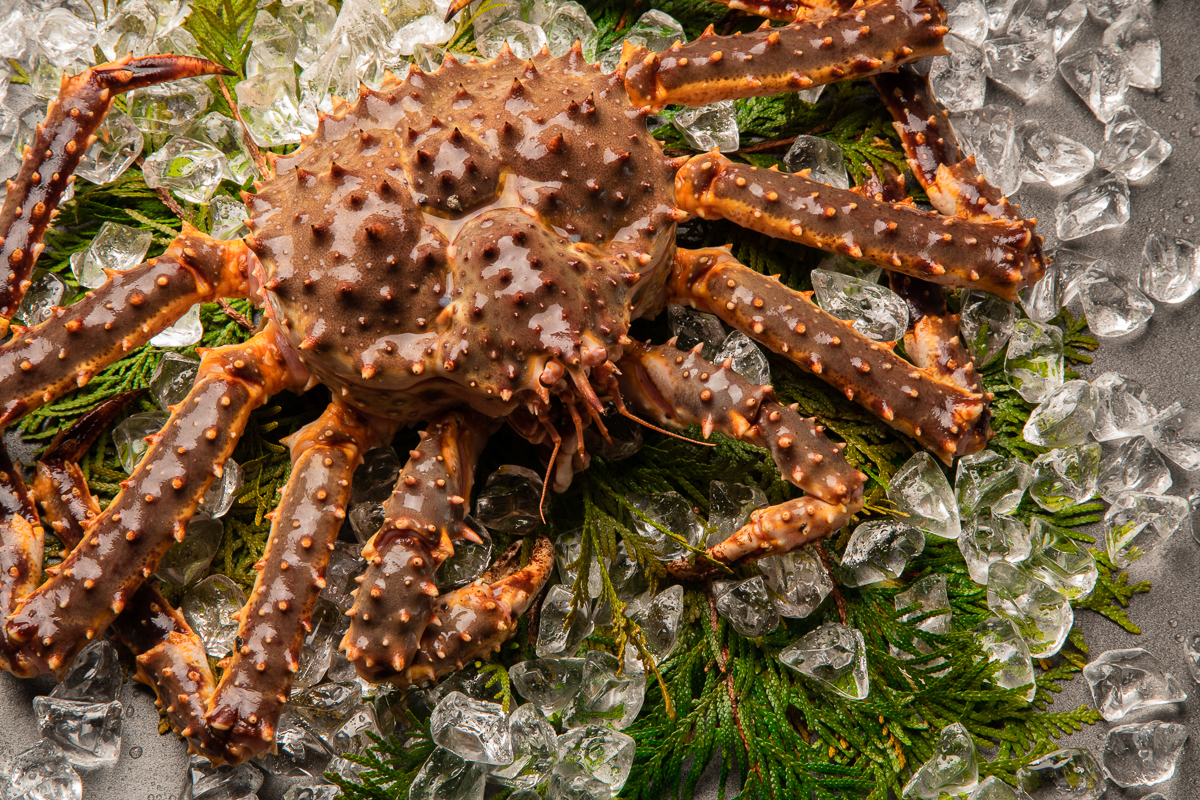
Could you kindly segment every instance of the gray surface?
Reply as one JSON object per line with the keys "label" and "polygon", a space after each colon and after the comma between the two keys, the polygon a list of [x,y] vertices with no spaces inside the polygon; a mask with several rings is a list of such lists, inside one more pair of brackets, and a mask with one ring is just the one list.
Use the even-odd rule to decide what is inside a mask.
{"label": "gray surface", "polygon": [[[1157,4],[1158,27],[1163,39],[1164,86],[1157,94],[1130,90],[1130,102],[1145,120],[1171,141],[1175,152],[1150,180],[1132,189],[1132,219],[1126,227],[1070,244],[1075,249],[1110,260],[1120,273],[1136,276],[1145,235],[1154,230],[1200,241],[1194,215],[1200,214],[1200,126],[1200,93],[1200,5],[1194,0],[1161,0]],[[1144,646],[1176,668],[1190,690],[1195,688],[1183,667],[1181,642],[1186,631],[1200,630],[1194,611],[1200,607],[1200,545],[1182,534],[1132,567],[1131,578],[1153,580],[1155,591],[1134,601],[1130,616],[1144,629],[1141,637],[1133,637],[1101,617],[1085,611],[1078,620],[1095,653],[1118,647]],[[1198,299],[1180,308],[1160,308],[1144,334],[1132,342],[1106,343],[1084,377],[1115,369],[1144,383],[1160,406],[1176,401],[1200,407],[1200,347],[1195,340]],[[85,799],[94,800],[174,800],[182,784],[187,755],[178,739],[156,735],[156,713],[148,691],[126,687],[124,697],[131,715],[127,720],[122,760],[115,766],[85,776]],[[1019,118],[1034,118],[1098,150],[1102,142],[1103,127],[1060,79],[1026,106],[992,85],[987,101],[1015,105]],[[0,764],[38,738],[31,708],[32,696],[49,688],[44,682],[21,682],[0,674]],[[1197,742],[1188,742],[1175,779],[1159,789],[1171,800],[1189,800],[1200,796],[1200,761],[1195,757]],[[1053,248],[1053,209],[1063,192],[1028,186],[1016,195],[1026,213],[1042,220],[1039,229]],[[1180,711],[1141,715],[1183,721],[1194,730],[1200,717],[1200,691],[1196,691]],[[1078,680],[1059,696],[1054,707],[1063,711],[1091,701],[1084,685]],[[1099,753],[1108,724],[1101,723],[1066,740]],[[1089,20],[1067,52],[1099,38],[1101,28]],[[1175,493],[1189,496],[1200,482],[1175,469]],[[1112,788],[1107,798],[1140,797],[1149,791]],[[143,748],[140,758],[130,757],[134,747]],[[279,795],[264,788],[263,799]]]}

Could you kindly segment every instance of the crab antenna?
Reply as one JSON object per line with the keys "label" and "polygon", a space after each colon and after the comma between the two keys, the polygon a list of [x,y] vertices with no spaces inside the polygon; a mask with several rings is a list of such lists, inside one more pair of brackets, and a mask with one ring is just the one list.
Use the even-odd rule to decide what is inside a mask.
{"label": "crab antenna", "polygon": [[561,447],[562,442],[561,438],[553,427],[546,423],[554,441],[554,446],[549,461],[541,495],[539,502],[539,511],[542,523],[546,524],[544,512],[546,494],[553,472],[557,456]]}

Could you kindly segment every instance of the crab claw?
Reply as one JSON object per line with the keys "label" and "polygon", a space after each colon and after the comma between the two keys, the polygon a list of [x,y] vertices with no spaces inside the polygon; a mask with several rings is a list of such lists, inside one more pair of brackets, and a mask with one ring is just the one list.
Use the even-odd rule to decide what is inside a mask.
{"label": "crab claw", "polygon": [[514,542],[490,570],[471,584],[442,596],[435,601],[435,620],[426,629],[414,661],[398,681],[403,686],[431,683],[477,659],[486,659],[516,632],[516,619],[526,611],[551,574],[554,564],[553,546],[548,538],[540,535],[527,565],[518,569],[522,542]]}
{"label": "crab claw", "polygon": [[457,13],[470,4],[471,0],[453,0],[444,19],[445,22],[449,22]]}

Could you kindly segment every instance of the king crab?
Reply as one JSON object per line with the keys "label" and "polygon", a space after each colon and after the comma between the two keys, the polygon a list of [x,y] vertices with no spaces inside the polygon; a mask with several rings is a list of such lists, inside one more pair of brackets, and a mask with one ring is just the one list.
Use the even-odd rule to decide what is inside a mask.
{"label": "king crab", "polygon": [[[100,407],[46,454],[33,485],[39,516],[16,468],[5,462],[0,533],[0,665],[19,676],[62,672],[86,643],[112,627],[137,655],[140,677],[154,688],[178,732],[212,761],[239,762],[270,749],[361,455],[403,426],[428,421],[386,507],[386,522],[364,549],[367,564],[341,647],[365,679],[408,685],[437,679],[499,648],[550,575],[553,548],[541,537],[524,566],[513,549],[481,580],[439,597],[433,575],[460,539],[475,536],[464,522],[477,455],[500,422],[553,449],[551,464],[559,490],[587,463],[583,428],[598,426],[605,401],[674,429],[695,425],[768,448],[782,472],[804,495],[761,511],[728,540],[668,567],[684,580],[800,546],[838,530],[861,508],[864,478],[816,423],[732,371],[691,352],[632,340],[629,323],[677,302],[710,312],[853,398],[946,461],[981,449],[990,435],[986,402],[940,287],[974,287],[1011,299],[1045,269],[1035,229],[964,160],[923,79],[896,69],[942,50],[946,14],[935,0],[732,0],[727,4],[789,23],[745,34],[704,36],[657,54],[628,45],[614,75],[585,62],[578,46],[561,58],[518,59],[507,48],[488,62],[447,60],[432,74],[415,69],[340,105],[293,154],[271,158],[267,178],[245,197],[252,234],[241,241],[215,241],[187,225],[162,256],[108,277],[106,284],[0,347],[0,427],[61,395],[165,328],[196,302],[243,296],[264,308],[265,324],[250,341],[204,352],[197,379],[112,503],[101,512],[72,462],[115,411]],[[293,464],[248,603],[240,613],[239,643],[215,684],[198,638],[146,579],[177,539],[242,434],[250,412],[274,393],[328,386],[334,398],[321,417],[288,438]],[[899,176],[885,174],[847,192],[794,175],[737,164],[716,153],[670,160],[646,128],[647,114],[666,105],[762,95],[873,75],[897,121],[913,173],[941,214],[906,201]],[[64,80],[1,210],[0,328],[17,309],[61,193],[117,94],[166,80],[228,72],[212,62],[177,56],[125,57]],[[879,264],[913,307],[915,323],[905,337],[912,364],[819,309],[804,294],[738,263],[727,248],[678,249],[674,226],[689,216],[722,217],[750,229]],[[42,584],[43,517],[72,550]]]}

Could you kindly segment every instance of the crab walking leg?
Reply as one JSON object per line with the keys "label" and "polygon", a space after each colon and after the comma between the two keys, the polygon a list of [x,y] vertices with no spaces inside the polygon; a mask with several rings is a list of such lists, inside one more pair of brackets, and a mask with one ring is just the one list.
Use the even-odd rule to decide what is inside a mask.
{"label": "crab walking leg", "polygon": [[[0,619],[12,612],[19,601],[36,589],[41,577],[44,551],[44,535],[41,523],[18,466],[12,462],[1,439],[0,441]],[[0,668],[23,677],[37,674],[26,661],[10,648],[6,638],[0,630]]]}
{"label": "crab walking leg", "polygon": [[4,625],[8,639],[43,672],[56,672],[67,666],[87,641],[102,633],[124,608],[130,596],[156,568],[165,551],[177,540],[183,540],[187,523],[243,433],[251,411],[272,395],[294,384],[292,375],[276,340],[277,330],[271,326],[248,342],[210,350],[203,357],[196,383],[185,400],[177,406],[161,432],[154,435],[147,453],[107,509],[90,525],[86,536],[42,587],[23,599]]}
{"label": "crab walking leg", "polygon": [[985,397],[946,381],[934,373],[916,367],[894,354],[889,344],[872,341],[855,331],[849,322],[837,319],[817,307],[806,293],[798,292],[739,263],[725,247],[677,251],[675,270],[668,284],[668,300],[713,313],[827,382],[868,409],[896,429],[916,439],[944,461],[982,450],[990,435]]}
{"label": "crab walking leg", "polygon": [[90,68],[77,75],[63,77],[58,96],[49,106],[46,122],[38,126],[35,141],[25,151],[22,166],[15,180],[9,182],[6,196],[0,211],[0,333],[7,330],[9,320],[16,311],[27,288],[33,267],[44,246],[42,239],[64,191],[73,178],[73,172],[95,138],[94,133],[103,121],[116,96],[127,91],[166,81],[195,76],[234,74],[225,68],[207,60],[183,56],[161,55],[137,58],[127,55],[116,61]]}
{"label": "crab walking leg", "polygon": [[886,72],[929,56],[946,53],[941,40],[947,31],[946,15],[936,0],[879,0],[827,18],[802,20],[779,28],[764,27],[752,33],[716,36],[709,27],[700,38],[686,44],[677,42],[661,54],[627,44],[621,58],[627,94],[635,105],[659,109],[669,104],[704,105],[715,101],[792,92],[819,85]]}
{"label": "crab walking leg", "polygon": [[107,282],[68,308],[56,308],[49,320],[19,333],[0,348],[0,428],[76,387],[85,385],[101,369],[144,343],[180,318],[194,303],[246,295],[249,251],[242,241],[219,242],[186,225],[164,254],[125,272],[110,273]]}
{"label": "crab walking leg", "polygon": [[732,9],[745,11],[755,15],[773,20],[790,22],[804,19],[819,21],[848,10],[854,5],[855,0],[714,0]]}
{"label": "crab walking leg", "polygon": [[353,409],[335,402],[315,421],[288,438],[294,465],[275,514],[265,551],[256,568],[260,571],[246,606],[239,613],[238,648],[222,665],[225,672],[209,704],[206,721],[224,740],[224,761],[237,764],[272,748],[276,725],[299,667],[299,655],[319,593],[325,585],[324,573],[350,499],[352,474],[375,437],[367,419]]}
{"label": "crab walking leg", "polygon": [[1030,222],[1009,220],[966,220],[924,211],[908,203],[888,203],[813,181],[799,174],[789,174],[735,163],[715,152],[692,158],[676,175],[676,202],[682,209],[706,219],[723,218],[761,233],[859,259],[945,286],[982,289],[1015,301],[1018,290],[1038,280],[1046,268],[1040,245]]}
{"label": "crab walking leg", "polygon": [[[769,449],[783,476],[809,494],[802,498],[758,513],[748,525],[727,540],[708,549],[709,558],[732,565],[770,555],[785,553],[803,544],[830,535],[848,522],[849,518],[861,508],[865,475],[849,465],[841,454],[845,446],[831,443],[815,420],[802,418],[794,409],[776,403],[771,388],[752,385],[725,365],[718,367],[702,359],[698,349],[685,353],[670,346],[633,344],[620,362],[622,373],[618,380],[622,395],[643,413],[665,425],[677,428],[699,423],[706,435],[715,429],[732,437]],[[694,565],[684,559],[667,566],[672,573],[682,577],[702,578],[708,569],[702,561]]]}
{"label": "crab walking leg", "polygon": [[452,541],[475,535],[464,523],[476,460],[494,427],[492,422],[470,412],[453,412],[435,419],[421,435],[421,440],[403,469],[385,508],[386,521],[362,550],[368,566],[355,593],[355,604],[348,613],[352,622],[340,645],[363,678],[375,682],[393,679],[411,665],[422,635],[434,616],[434,599],[438,595],[434,580],[435,569],[454,552]]}
{"label": "crab walking leg", "polygon": [[451,672],[458,671],[473,660],[490,658],[516,632],[516,621],[529,607],[548,579],[554,568],[553,546],[548,538],[539,535],[527,566],[519,567],[521,541],[514,542],[490,570],[474,582],[437,598],[434,604],[435,616],[424,632],[413,662],[396,681],[401,687],[435,682]]}

